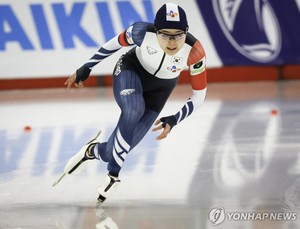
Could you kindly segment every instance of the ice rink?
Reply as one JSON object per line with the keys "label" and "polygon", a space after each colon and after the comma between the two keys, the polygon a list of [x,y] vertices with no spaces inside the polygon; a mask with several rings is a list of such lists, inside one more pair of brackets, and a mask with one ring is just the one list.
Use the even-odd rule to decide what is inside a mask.
{"label": "ice rink", "polygon": [[[158,133],[150,131],[139,145],[127,157],[120,176],[122,182],[117,192],[100,207],[96,206],[97,193],[96,189],[104,180],[106,173],[106,165],[96,161],[89,161],[87,169],[80,174],[66,177],[55,187],[51,186],[62,172],[66,162],[73,155],[101,129],[102,139],[106,140],[112,131],[119,115],[119,109],[114,101],[111,88],[55,89],[47,89],[0,91],[0,228],[45,229],[52,228],[77,229],[95,228],[146,229],[160,228],[185,229],[227,228],[234,229],[296,229],[300,227],[300,81],[271,82],[209,84],[206,101],[200,109],[173,129],[167,139],[160,141],[154,140]],[[189,85],[179,85],[176,89],[160,116],[175,114],[192,93]]]}

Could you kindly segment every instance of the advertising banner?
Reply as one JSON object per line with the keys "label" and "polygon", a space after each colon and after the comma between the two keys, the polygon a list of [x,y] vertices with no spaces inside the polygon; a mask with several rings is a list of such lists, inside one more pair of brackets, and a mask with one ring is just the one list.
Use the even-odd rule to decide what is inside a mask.
{"label": "advertising banner", "polygon": [[207,1],[197,0],[198,5],[212,39],[215,47],[224,65],[263,65],[300,64],[300,20],[299,1],[291,0],[287,1],[269,0],[236,0],[232,1],[222,0],[215,0]]}
{"label": "advertising banner", "polygon": [[[71,74],[94,54],[102,44],[123,31],[134,22],[139,21],[153,22],[156,11],[163,3],[158,0],[96,0],[80,1],[58,0],[24,0],[20,1],[0,0],[0,79],[65,77]],[[275,0],[213,0],[209,1],[195,0],[175,0],[171,2],[179,4],[185,9],[189,22],[190,32],[201,41],[206,51],[208,68],[227,66],[300,64],[300,0],[279,1]],[[103,62],[93,69],[93,75],[110,75],[119,56],[129,50],[125,48]]]}
{"label": "advertising banner", "polygon": [[[144,21],[153,22],[156,11],[163,3],[157,0],[103,0],[76,1],[62,0],[26,0],[20,1],[0,0],[0,79],[11,78],[56,77],[67,76],[71,74],[94,54],[102,44],[123,31],[136,21]],[[187,12],[192,33],[204,43],[207,52],[210,56],[208,65],[213,66],[219,66],[221,65],[198,9],[196,1],[173,1],[183,7]],[[117,54],[102,62],[101,65],[93,69],[93,74],[111,74],[118,57],[124,52],[129,50],[125,48]]]}

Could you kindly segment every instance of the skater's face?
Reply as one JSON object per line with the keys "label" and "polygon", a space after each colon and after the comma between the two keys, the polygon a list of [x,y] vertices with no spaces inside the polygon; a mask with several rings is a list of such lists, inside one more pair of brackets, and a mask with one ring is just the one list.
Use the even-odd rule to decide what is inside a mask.
{"label": "skater's face", "polygon": [[185,42],[186,36],[186,32],[181,30],[173,29],[162,29],[157,31],[157,38],[160,46],[166,54],[171,55],[175,55],[183,46]]}

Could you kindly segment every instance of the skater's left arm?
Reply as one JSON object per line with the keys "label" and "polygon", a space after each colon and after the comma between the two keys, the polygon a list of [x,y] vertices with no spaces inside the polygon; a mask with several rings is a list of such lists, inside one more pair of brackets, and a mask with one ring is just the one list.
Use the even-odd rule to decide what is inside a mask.
{"label": "skater's left arm", "polygon": [[167,137],[173,127],[182,121],[189,116],[200,107],[203,103],[205,99],[207,87],[206,59],[205,53],[203,47],[198,40],[193,47],[189,56],[188,64],[190,68],[190,79],[193,91],[192,95],[179,111],[174,115],[169,116],[158,119],[155,123],[156,127],[152,130],[154,131],[158,130],[163,129],[163,132],[155,139],[160,140]]}

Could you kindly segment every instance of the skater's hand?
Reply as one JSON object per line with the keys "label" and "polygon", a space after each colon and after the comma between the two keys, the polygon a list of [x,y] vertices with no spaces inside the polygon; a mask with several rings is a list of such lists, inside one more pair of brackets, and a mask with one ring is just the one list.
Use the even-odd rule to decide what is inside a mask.
{"label": "skater's hand", "polygon": [[[73,74],[66,80],[65,85],[67,85],[67,89],[70,89],[75,81],[76,79],[76,73]],[[85,87],[84,86],[82,81],[81,81],[78,82],[80,83],[75,83],[75,86],[79,88]]]}
{"label": "skater's hand", "polygon": [[89,67],[84,64],[83,66],[76,70],[76,73],[75,73],[69,77],[65,83],[66,84],[68,89],[71,88],[72,85],[75,81],[75,86],[79,88],[80,88],[84,87],[83,82],[89,77],[91,70]]}
{"label": "skater's hand", "polygon": [[154,124],[157,127],[153,128],[153,131],[155,131],[163,129],[163,131],[156,139],[156,140],[160,140],[166,138],[168,134],[169,134],[172,129],[177,123],[176,117],[173,115],[169,116],[163,117],[157,120]]}
{"label": "skater's hand", "polygon": [[167,137],[168,133],[169,134],[171,130],[171,128],[169,124],[166,124],[163,128],[163,125],[160,119],[158,120],[154,123],[156,127],[151,130],[154,131],[155,131],[163,129],[163,132],[158,136],[157,136],[156,140],[161,140]]}

